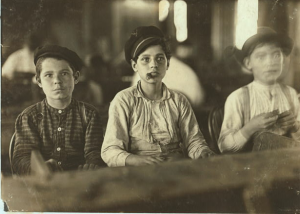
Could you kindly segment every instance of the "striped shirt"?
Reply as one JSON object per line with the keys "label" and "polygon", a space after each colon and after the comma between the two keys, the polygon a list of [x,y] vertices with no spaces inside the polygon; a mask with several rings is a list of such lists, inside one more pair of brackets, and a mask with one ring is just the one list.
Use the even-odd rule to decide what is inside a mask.
{"label": "striped shirt", "polygon": [[[18,117],[15,125],[16,139],[13,157],[13,169],[19,174],[30,174],[30,161],[31,151],[35,149],[39,150],[45,160],[54,159],[58,161],[58,162],[64,170],[70,170],[77,169],[78,166],[82,164],[93,164],[102,165],[103,163],[100,154],[103,138],[102,129],[99,115],[94,107],[85,103],[84,102],[86,121],[87,121],[86,128],[83,122],[82,113],[80,113],[79,102],[73,99],[68,107],[62,110],[56,109],[50,106],[45,99],[41,102],[25,109]],[[39,104],[41,107],[37,108]]]}

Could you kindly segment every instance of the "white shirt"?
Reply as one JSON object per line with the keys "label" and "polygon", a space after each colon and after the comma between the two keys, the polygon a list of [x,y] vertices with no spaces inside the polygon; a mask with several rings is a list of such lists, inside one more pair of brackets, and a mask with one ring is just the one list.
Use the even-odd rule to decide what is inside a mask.
{"label": "white shirt", "polygon": [[[182,146],[186,155],[192,159],[198,159],[204,149],[209,149],[199,128],[196,118],[190,105],[186,98],[178,92],[170,90],[163,84],[163,96],[161,100],[155,101],[148,100],[142,93],[139,82],[136,86],[133,86],[118,93],[110,104],[109,113],[109,118],[102,148],[101,155],[104,161],[109,167],[125,166],[125,160],[131,154],[145,155],[162,154],[164,146],[175,149]],[[163,123],[159,122],[164,119]],[[156,123],[160,123],[159,127]]]}
{"label": "white shirt", "polygon": [[[241,97],[244,95],[242,87],[229,95],[226,101],[225,106],[224,118],[218,143],[221,152],[231,151],[234,152],[241,150],[245,144],[249,139],[246,139],[241,132],[241,128],[242,128],[245,121],[243,117],[244,106],[245,106],[244,100],[246,100]],[[273,110],[277,110],[281,113],[288,110],[292,109],[288,101],[279,84],[277,83],[271,86],[266,86],[254,81],[248,85],[250,102],[248,105],[250,104],[250,120],[256,116],[265,113],[272,112]],[[300,121],[299,102],[296,91],[292,88],[288,86],[292,100],[293,105],[294,107],[293,111],[296,116],[298,121]],[[282,135],[286,133],[281,127],[273,126],[267,131],[277,134]],[[299,131],[295,133],[292,133],[292,136],[295,140],[300,141],[300,128]]]}
{"label": "white shirt", "polygon": [[29,73],[35,74],[35,70],[36,70],[34,63],[34,53],[32,52],[27,48],[23,48],[11,54],[5,62],[2,68],[2,76],[7,78],[11,80],[12,79],[13,79],[16,72],[20,72]]}

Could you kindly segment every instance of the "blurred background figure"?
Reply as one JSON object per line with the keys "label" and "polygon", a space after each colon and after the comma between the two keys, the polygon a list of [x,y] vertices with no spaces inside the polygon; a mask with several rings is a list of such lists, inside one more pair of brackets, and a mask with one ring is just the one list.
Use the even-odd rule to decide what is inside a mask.
{"label": "blurred background figure", "polygon": [[22,48],[12,53],[7,59],[4,63],[2,67],[2,105],[7,105],[31,100],[33,97],[31,91],[35,73],[35,66],[33,62],[33,58],[34,50],[42,43],[43,39],[36,33],[32,33],[25,37],[24,43]]}
{"label": "blurred background figure", "polygon": [[74,90],[73,95],[77,100],[80,100],[91,104],[98,108],[102,105],[104,101],[104,97],[103,92],[101,85],[101,79],[104,79],[107,74],[107,71],[104,63],[100,55],[96,55],[92,56],[88,56],[85,61],[86,66],[81,70],[80,75],[79,81]]}
{"label": "blurred background figure", "polygon": [[31,76],[35,75],[35,66],[33,62],[33,59],[34,51],[42,42],[42,38],[36,33],[32,33],[26,37],[22,48],[16,51],[9,56],[5,62],[2,67],[2,78],[6,78],[9,80],[13,80],[14,78],[18,78],[19,75],[26,75]]}

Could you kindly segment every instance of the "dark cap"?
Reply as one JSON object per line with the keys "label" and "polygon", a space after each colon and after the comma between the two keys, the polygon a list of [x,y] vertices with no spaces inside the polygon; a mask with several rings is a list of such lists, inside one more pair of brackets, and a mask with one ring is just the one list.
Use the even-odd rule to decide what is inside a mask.
{"label": "dark cap", "polygon": [[161,30],[154,26],[142,26],[137,28],[132,32],[130,37],[127,41],[125,45],[125,57],[126,61],[130,64],[130,60],[139,55],[140,51],[154,42],[159,40],[163,38],[165,36],[164,35]]}
{"label": "dark cap", "polygon": [[64,59],[67,61],[78,71],[82,68],[83,64],[82,60],[80,58],[75,52],[70,50],[67,48],[56,45],[44,45],[46,46],[41,46],[36,49],[34,53],[34,64],[36,64],[39,58],[42,57],[59,57]]}
{"label": "dark cap", "polygon": [[251,53],[249,52],[253,50],[253,46],[255,46],[262,43],[266,43],[269,41],[276,41],[282,49],[283,53],[287,56],[291,53],[293,46],[293,40],[289,37],[286,35],[280,34],[276,32],[272,29],[268,27],[258,27],[257,29],[257,33],[249,38],[247,39],[242,48],[241,53],[241,60],[242,60]]}

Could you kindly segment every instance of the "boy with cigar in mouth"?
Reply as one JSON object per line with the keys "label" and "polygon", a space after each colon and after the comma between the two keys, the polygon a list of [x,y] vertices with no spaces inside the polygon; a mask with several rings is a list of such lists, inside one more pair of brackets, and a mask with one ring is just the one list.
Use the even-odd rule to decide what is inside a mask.
{"label": "boy with cigar in mouth", "polygon": [[[300,132],[299,125],[300,121],[299,104],[296,91],[290,87],[277,82],[282,72],[284,57],[289,55],[293,46],[293,42],[289,37],[278,34],[270,28],[265,27],[261,27],[256,34],[248,39],[243,46],[241,51],[242,55],[241,59],[243,64],[254,76],[254,81],[230,94],[226,101],[224,119],[218,143],[221,152],[235,152],[278,148],[282,147],[295,146],[300,145]],[[282,136],[288,136],[289,138]]]}
{"label": "boy with cigar in mouth", "polygon": [[173,161],[188,157],[194,159],[210,156],[214,154],[208,147],[198,125],[192,109],[186,98],[181,94],[171,90],[162,82],[168,68],[171,55],[166,41],[162,32],[157,28],[153,26],[142,26],[134,30],[125,46],[125,56],[126,60],[139,75],[141,79],[136,86],[133,86],[118,93],[115,97],[110,106],[108,123],[101,154],[104,161],[111,167],[120,166],[156,164],[166,161]]}

